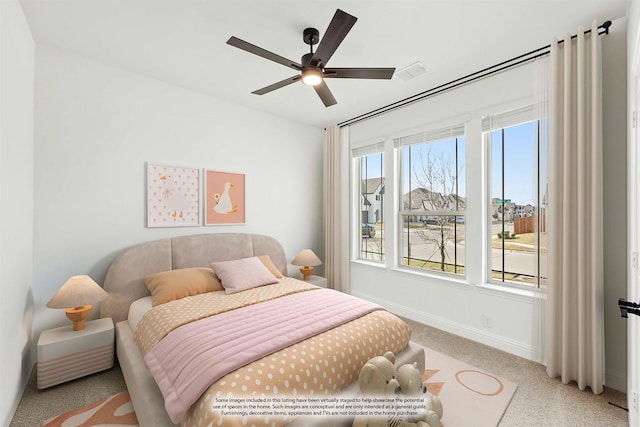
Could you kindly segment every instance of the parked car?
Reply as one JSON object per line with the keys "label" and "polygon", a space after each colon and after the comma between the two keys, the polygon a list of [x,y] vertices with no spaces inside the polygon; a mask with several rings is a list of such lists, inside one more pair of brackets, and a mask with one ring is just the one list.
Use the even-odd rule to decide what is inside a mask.
{"label": "parked car", "polygon": [[371,238],[375,236],[375,225],[373,224],[362,223],[361,225],[362,231],[362,236],[365,237],[369,237]]}

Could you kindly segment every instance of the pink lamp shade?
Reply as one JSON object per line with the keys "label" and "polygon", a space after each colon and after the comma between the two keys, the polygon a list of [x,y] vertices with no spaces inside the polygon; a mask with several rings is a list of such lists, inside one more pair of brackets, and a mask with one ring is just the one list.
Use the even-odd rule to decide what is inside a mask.
{"label": "pink lamp shade", "polygon": [[291,262],[291,264],[301,266],[300,271],[303,275],[303,280],[308,281],[313,271],[313,266],[321,265],[322,262],[311,249],[304,249],[297,254],[297,255]]}
{"label": "pink lamp shade", "polygon": [[92,279],[87,275],[78,275],[70,278],[49,301],[46,306],[50,308],[66,309],[66,315],[73,323],[73,330],[81,330],[85,328],[86,320],[90,314],[92,309],[92,304],[99,302],[105,299],[108,294]]}

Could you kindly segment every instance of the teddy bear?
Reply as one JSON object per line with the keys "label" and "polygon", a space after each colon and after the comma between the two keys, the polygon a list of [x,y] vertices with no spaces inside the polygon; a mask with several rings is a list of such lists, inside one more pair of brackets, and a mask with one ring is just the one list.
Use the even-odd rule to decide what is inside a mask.
{"label": "teddy bear", "polygon": [[[396,379],[395,358],[393,352],[387,352],[382,356],[377,356],[371,359],[361,368],[358,381],[363,396],[396,396],[401,390],[401,383]],[[417,416],[401,417],[395,415],[381,416],[369,416],[359,415],[355,417],[353,422],[352,427],[432,427],[426,420],[431,418],[431,413],[436,414],[434,411],[420,411]],[[410,375],[402,374],[408,379]],[[421,386],[421,375],[419,377]],[[437,426],[439,427],[439,417]]]}
{"label": "teddy bear", "polygon": [[[440,421],[443,414],[443,410],[441,402],[439,398],[429,393],[422,381],[422,373],[417,367],[417,362],[412,364],[406,364],[399,367],[396,372],[395,377],[400,386],[400,393],[405,396],[415,396],[424,395],[423,399],[425,408],[419,411],[418,416],[420,421],[417,424],[421,426],[440,427]],[[421,424],[422,421],[427,424]]]}
{"label": "teddy bear", "polygon": [[[362,395],[365,396],[394,396],[400,389],[398,381],[394,378],[395,372],[395,355],[391,352],[387,352],[382,356],[376,356],[372,358],[364,364],[360,371],[358,381]],[[386,427],[389,425],[386,416],[375,417],[371,416],[357,415],[353,422],[352,427]]]}
{"label": "teddy bear", "polygon": [[360,371],[358,382],[363,395],[393,395],[399,392],[399,382],[394,378],[395,374],[395,355],[389,351],[382,356],[375,356],[363,365]]}

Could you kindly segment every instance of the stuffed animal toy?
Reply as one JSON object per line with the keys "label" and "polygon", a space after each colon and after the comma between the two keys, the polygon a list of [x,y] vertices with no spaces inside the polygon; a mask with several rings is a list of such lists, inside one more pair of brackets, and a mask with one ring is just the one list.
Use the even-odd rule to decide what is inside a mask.
{"label": "stuffed animal toy", "polygon": [[[395,361],[395,357],[392,352],[388,352],[381,356],[377,356],[369,360],[361,369],[359,377],[359,385],[363,396],[394,396],[401,390],[401,386],[399,382],[395,377],[397,373],[394,365]],[[417,416],[401,417],[393,415],[387,416],[356,416],[352,425],[354,427],[432,427],[426,420],[430,414],[435,412],[420,411]],[[422,385],[421,380],[421,375],[419,375],[420,385]],[[439,427],[439,419],[437,427]]]}
{"label": "stuffed animal toy", "polygon": [[387,352],[382,356],[376,356],[363,365],[360,371],[359,378],[359,383],[360,389],[363,395],[392,395],[399,392],[399,385],[398,381],[394,379],[395,371],[395,355],[391,352]]}
{"label": "stuffed animal toy", "polygon": [[[399,390],[399,382],[394,378],[395,372],[395,355],[391,352],[387,352],[382,356],[375,356],[363,365],[360,371],[358,383],[363,396],[394,396]],[[389,427],[388,418],[384,416],[377,417],[359,415],[355,417],[352,427]]]}
{"label": "stuffed animal toy", "polygon": [[440,427],[440,423],[443,413],[442,405],[440,399],[428,392],[422,381],[422,374],[418,368],[416,363],[412,364],[406,364],[401,366],[397,369],[395,377],[400,385],[401,394],[407,396],[413,396],[424,395],[424,410],[419,410],[417,425],[427,427]]}

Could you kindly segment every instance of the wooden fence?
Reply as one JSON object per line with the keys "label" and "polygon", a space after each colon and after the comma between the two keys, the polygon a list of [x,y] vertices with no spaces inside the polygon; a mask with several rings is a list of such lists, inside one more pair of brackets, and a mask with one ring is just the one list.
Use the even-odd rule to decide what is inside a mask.
{"label": "wooden fence", "polygon": [[[538,220],[538,216],[531,216],[533,217],[515,218],[514,223],[514,232],[516,235],[520,234],[531,233],[535,232]],[[540,232],[546,232],[546,227],[545,217],[544,215],[540,217]]]}

